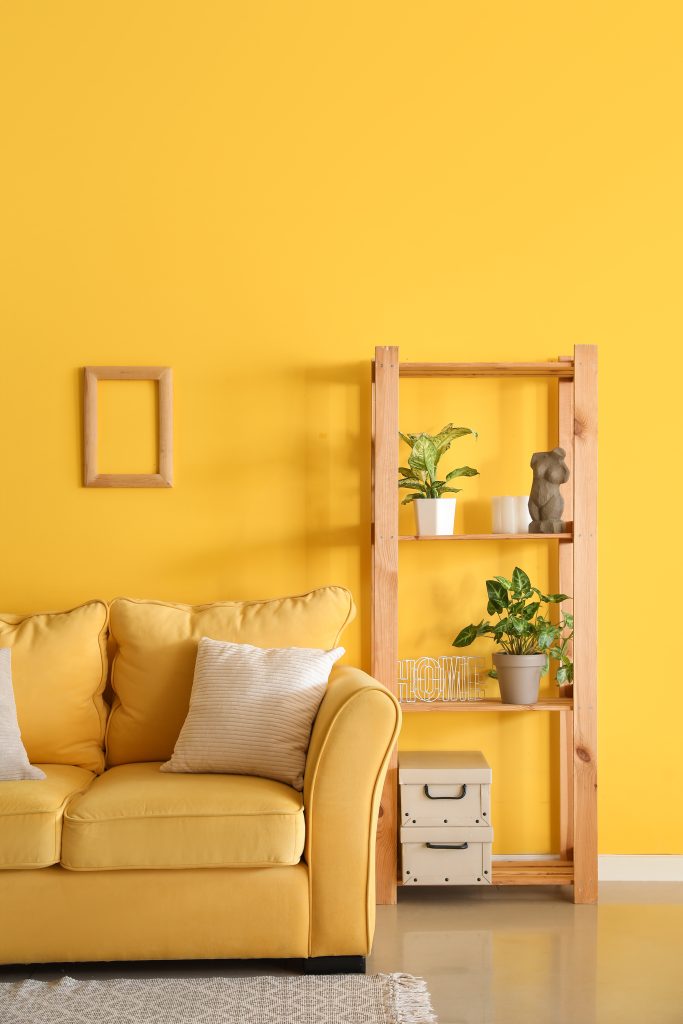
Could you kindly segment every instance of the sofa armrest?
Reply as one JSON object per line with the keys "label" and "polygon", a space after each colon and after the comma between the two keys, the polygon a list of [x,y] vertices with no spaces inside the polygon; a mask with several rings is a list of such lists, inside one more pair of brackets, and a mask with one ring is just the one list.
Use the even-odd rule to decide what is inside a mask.
{"label": "sofa armrest", "polygon": [[304,798],[306,821],[305,857],[309,872],[310,912],[309,956],[367,955],[371,948],[375,919],[375,842],[380,799],[390,757],[400,729],[401,715],[399,704],[390,692],[370,676],[355,668],[340,666],[334,670],[313,727],[305,771]]}

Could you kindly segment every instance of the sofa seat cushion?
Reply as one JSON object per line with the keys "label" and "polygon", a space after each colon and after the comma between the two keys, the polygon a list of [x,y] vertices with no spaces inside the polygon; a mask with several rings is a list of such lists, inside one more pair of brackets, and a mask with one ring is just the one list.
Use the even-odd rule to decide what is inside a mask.
{"label": "sofa seat cushion", "polygon": [[0,869],[40,868],[59,863],[61,850],[62,820],[65,808],[70,798],[86,789],[94,778],[93,772],[74,766],[40,764],[45,780],[0,781]]}
{"label": "sofa seat cushion", "polygon": [[234,775],[182,774],[161,774],[159,762],[115,766],[96,779],[88,791],[69,805],[64,822],[61,864],[70,870],[110,870],[150,868],[263,867],[298,864],[305,844],[302,794],[279,782],[260,778]]}

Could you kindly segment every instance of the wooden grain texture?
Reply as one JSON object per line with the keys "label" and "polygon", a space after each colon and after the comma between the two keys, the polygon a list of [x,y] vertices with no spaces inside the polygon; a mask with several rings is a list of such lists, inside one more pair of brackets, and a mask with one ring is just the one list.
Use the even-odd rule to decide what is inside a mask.
{"label": "wooden grain texture", "polygon": [[[558,721],[559,741],[559,826],[560,854],[565,859],[572,859],[573,852],[573,714],[569,712],[560,716]],[[574,454],[574,383],[567,379],[558,381],[558,443],[566,452],[565,460],[570,471],[569,483],[562,490],[565,502],[563,518],[569,521],[573,520]],[[572,596],[574,593],[572,545],[561,545],[558,554],[558,591]],[[558,688],[562,697],[571,697],[573,692],[572,684],[564,684]],[[562,611],[571,612],[574,608],[571,600],[561,606]],[[560,357],[560,361],[573,363],[573,357]],[[568,653],[573,657],[573,645],[569,644]]]}
{"label": "wooden grain texture", "polygon": [[401,701],[401,706],[404,712],[415,712],[419,713],[443,711],[452,712],[481,712],[485,711],[506,712],[549,711],[570,712],[572,707],[572,699],[562,698],[541,700],[531,705],[503,704],[499,698],[487,698],[477,701]]}
{"label": "wooden grain texture", "polygon": [[159,397],[159,420],[158,427],[159,447],[158,458],[159,474],[164,481],[166,486],[172,486],[173,482],[173,391],[172,372],[170,368],[163,368],[158,379]]}
{"label": "wooden grain texture", "polygon": [[84,486],[93,486],[98,475],[97,466],[98,432],[98,411],[97,376],[93,368],[87,366],[84,370],[83,442]]}
{"label": "wooden grain texture", "polygon": [[494,861],[492,867],[494,885],[570,885],[574,877],[574,867],[571,861],[561,859],[544,861]]}
{"label": "wooden grain texture", "polygon": [[573,759],[574,755],[573,722],[573,704],[568,709],[560,715],[558,723],[559,733],[559,834],[560,855],[565,859],[572,859],[574,843],[574,796]]}
{"label": "wooden grain texture", "polygon": [[[171,368],[163,366],[89,366],[84,368],[83,462],[84,466],[84,485],[88,487],[105,488],[170,488],[173,482],[173,397]],[[158,404],[158,472],[151,474],[127,473],[102,474],[98,472],[98,402],[97,385],[99,380],[111,380],[128,381],[149,380],[158,382],[159,399]]]}
{"label": "wooden grain texture", "polygon": [[572,532],[557,534],[464,534],[442,535],[400,535],[398,539],[402,542],[407,541],[497,541],[502,540],[525,541],[530,540],[534,541],[545,540],[572,541],[573,536]]}
{"label": "wooden grain texture", "polygon": [[574,692],[574,870],[575,876],[574,899],[578,904],[597,902],[597,640],[597,347],[582,345],[575,348],[574,441],[574,591],[575,595]]}
{"label": "wooden grain texture", "polygon": [[[573,526],[574,450],[574,381],[560,380],[558,384],[558,443],[566,452],[565,460],[570,472],[569,484],[561,488],[565,503],[563,518]],[[573,596],[574,591],[573,576],[573,552],[571,547],[565,545],[559,550],[558,583],[559,592]],[[571,685],[564,685],[560,689],[563,696],[570,696],[572,691]],[[569,612],[573,610],[572,602],[566,602],[561,606],[563,610]],[[560,357],[560,362],[573,363],[572,357]]]}
{"label": "wooden grain texture", "polygon": [[406,378],[511,377],[543,377],[572,379],[574,366],[566,363],[554,362],[503,362],[481,363],[444,363],[402,362],[400,366],[400,376]]}
{"label": "wooden grain texture", "polygon": [[167,479],[160,474],[101,474],[97,473],[86,486],[101,488],[167,488],[171,486]]}
{"label": "wooden grain texture", "polygon": [[160,380],[162,376],[170,372],[170,368],[163,366],[90,366],[85,369],[93,374],[96,380],[128,380],[132,381],[153,380]]}
{"label": "wooden grain texture", "polygon": [[[398,401],[399,397],[398,347],[377,347],[375,353],[373,393],[373,486],[372,505],[373,517],[372,546],[372,675],[398,696],[398,497],[396,484],[398,467]],[[397,755],[394,750],[390,763],[381,802],[377,841],[377,903],[382,904],[396,904],[398,821]]]}

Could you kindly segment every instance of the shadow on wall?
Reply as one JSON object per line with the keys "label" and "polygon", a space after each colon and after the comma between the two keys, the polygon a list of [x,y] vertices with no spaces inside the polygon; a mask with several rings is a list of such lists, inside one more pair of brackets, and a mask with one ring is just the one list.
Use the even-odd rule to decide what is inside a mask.
{"label": "shadow on wall", "polygon": [[307,439],[305,461],[307,573],[310,577],[330,579],[336,567],[339,572],[339,552],[343,553],[343,571],[346,579],[358,581],[352,588],[358,608],[362,666],[370,668],[371,589],[371,364],[369,360],[357,363],[313,368],[306,371],[306,403]]}
{"label": "shadow on wall", "polygon": [[[236,599],[252,599],[304,592],[320,585],[338,584],[351,589],[359,611],[346,639],[355,660],[369,666],[370,554],[370,361],[322,367],[246,366],[222,373],[187,364],[175,370],[175,485],[164,493],[140,489],[84,490],[79,476],[77,498],[81,519],[96,513],[115,522],[107,547],[114,592],[191,603]],[[136,445],[135,433],[123,420],[113,428],[130,431],[130,446]]]}

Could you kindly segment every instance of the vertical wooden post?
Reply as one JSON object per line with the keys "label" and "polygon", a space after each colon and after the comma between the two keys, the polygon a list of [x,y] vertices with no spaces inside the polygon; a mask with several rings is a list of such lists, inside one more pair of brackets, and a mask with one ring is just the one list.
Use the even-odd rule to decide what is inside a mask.
{"label": "vertical wooden post", "polygon": [[574,408],[574,586],[575,600],[574,687],[574,903],[597,902],[597,610],[597,350],[595,346],[581,345],[575,347]]}
{"label": "vertical wooden post", "polygon": [[[374,464],[372,507],[372,675],[397,695],[398,647],[398,504],[397,495],[398,439],[399,355],[397,347],[376,347],[373,383],[373,432]],[[376,854],[377,900],[378,904],[395,904],[397,883],[397,753],[393,752],[381,801]]]}
{"label": "vertical wooden post", "polygon": [[[573,852],[573,757],[574,751],[572,710],[559,712],[559,812],[560,852],[562,859],[571,859]],[[570,471],[570,483],[563,491],[565,506],[563,516],[566,521],[573,521],[574,417],[574,381],[570,378],[560,378],[558,382],[558,444],[566,451],[566,462]],[[573,544],[559,543],[559,592],[574,596],[573,566]],[[572,688],[569,684],[560,687],[560,696],[571,696]],[[573,357],[560,357],[560,361],[573,365]],[[566,611],[571,612],[574,608],[569,602]]]}

